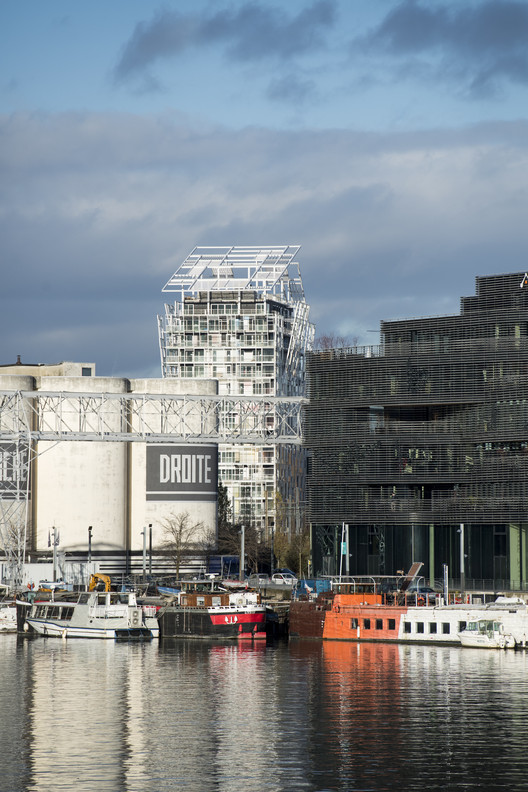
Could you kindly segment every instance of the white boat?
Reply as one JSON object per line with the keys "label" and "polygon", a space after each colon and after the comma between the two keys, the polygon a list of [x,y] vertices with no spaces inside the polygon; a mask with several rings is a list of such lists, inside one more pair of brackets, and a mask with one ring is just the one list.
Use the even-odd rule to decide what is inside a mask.
{"label": "white boat", "polygon": [[0,601],[0,632],[17,632],[17,624],[16,605],[15,601],[10,600],[8,601]]}
{"label": "white boat", "polygon": [[59,598],[47,600],[37,600],[31,604],[18,602],[18,608],[24,608],[25,623],[23,629],[27,632],[34,632],[40,635],[66,638],[141,639],[151,639],[159,636],[159,630],[156,606],[137,604],[136,594],[132,591],[118,592],[87,591],[72,595],[65,594]]}
{"label": "white boat", "polygon": [[482,618],[474,621],[470,621],[462,632],[458,633],[460,641],[463,646],[477,648],[498,649],[515,648],[516,644],[514,636],[510,633],[505,633],[504,626],[500,621]]}

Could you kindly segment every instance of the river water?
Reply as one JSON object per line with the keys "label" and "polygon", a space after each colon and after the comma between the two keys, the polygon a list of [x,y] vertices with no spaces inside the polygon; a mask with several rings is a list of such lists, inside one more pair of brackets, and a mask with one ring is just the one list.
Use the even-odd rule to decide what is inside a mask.
{"label": "river water", "polygon": [[329,790],[528,790],[528,652],[472,650],[467,648],[297,641],[255,646],[183,640],[143,643],[35,638],[1,635],[0,640],[1,792],[160,792],[171,789],[198,792],[322,792]]}

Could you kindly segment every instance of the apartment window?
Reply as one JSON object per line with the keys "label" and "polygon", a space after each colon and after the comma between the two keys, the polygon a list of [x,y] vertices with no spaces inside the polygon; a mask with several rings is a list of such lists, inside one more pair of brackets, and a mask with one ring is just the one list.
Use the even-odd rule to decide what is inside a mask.
{"label": "apartment window", "polygon": [[437,632],[437,623],[435,622],[431,622],[429,625],[429,633],[432,634],[436,634]]}
{"label": "apartment window", "polygon": [[370,621],[370,619],[364,619],[363,622],[363,628],[366,630],[370,630],[371,626]]}
{"label": "apartment window", "polygon": [[465,630],[467,624],[466,621],[460,621],[458,624],[458,632],[463,632],[461,631]]}
{"label": "apartment window", "polygon": [[404,633],[409,634],[411,633],[411,623],[409,622],[404,622]]}
{"label": "apartment window", "polygon": [[92,375],[92,368],[90,367],[82,367],[82,375],[83,377]]}
{"label": "apartment window", "polygon": [[417,629],[417,633],[424,633],[424,623],[422,622],[417,622],[417,626],[416,624]]}
{"label": "apartment window", "polygon": [[396,628],[396,624],[395,619],[391,618],[389,619],[388,620],[388,630],[392,630],[393,632]]}
{"label": "apartment window", "polygon": [[450,634],[450,624],[448,623],[442,623],[442,633],[445,634]]}
{"label": "apartment window", "polygon": [[358,618],[355,617],[351,619],[350,625],[351,629],[357,629],[359,626],[359,622]]}
{"label": "apartment window", "polygon": [[382,630],[383,628],[383,620],[381,619],[376,619],[376,630]]}

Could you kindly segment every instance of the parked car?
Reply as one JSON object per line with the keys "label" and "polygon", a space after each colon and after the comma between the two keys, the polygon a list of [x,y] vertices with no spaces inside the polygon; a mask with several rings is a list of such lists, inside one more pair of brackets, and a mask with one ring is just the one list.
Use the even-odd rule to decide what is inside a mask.
{"label": "parked car", "polygon": [[434,604],[436,597],[440,592],[435,591],[434,589],[428,586],[413,582],[411,583],[405,592],[409,600],[413,601],[416,599],[419,601],[423,601]]}
{"label": "parked car", "polygon": [[263,573],[253,573],[248,578],[248,585],[251,587],[257,588],[270,582],[270,578],[267,574]]}
{"label": "parked car", "polygon": [[287,568],[278,568],[274,570],[274,573],[281,573],[287,575],[289,575],[297,579],[296,575],[291,569]]}
{"label": "parked car", "polygon": [[272,583],[291,586],[296,586],[299,580],[290,572],[275,572],[272,576],[271,581]]}

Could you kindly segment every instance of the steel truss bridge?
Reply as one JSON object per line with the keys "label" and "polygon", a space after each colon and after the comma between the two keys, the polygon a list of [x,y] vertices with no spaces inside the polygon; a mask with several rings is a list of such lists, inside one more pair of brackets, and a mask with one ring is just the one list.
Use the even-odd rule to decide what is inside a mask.
{"label": "steel truss bridge", "polygon": [[131,442],[175,444],[292,444],[302,444],[302,408],[308,401],[301,397],[292,397],[115,393],[32,391],[0,391],[0,544],[4,547],[12,581],[20,581],[27,535],[30,470],[32,462],[38,455],[38,442]]}
{"label": "steel truss bridge", "polygon": [[301,397],[293,397],[202,395],[171,395],[54,392],[44,391],[0,391],[0,441],[15,441],[23,436],[26,441],[98,441],[164,443],[201,443],[302,444],[301,411],[307,400]]}

